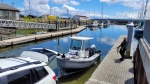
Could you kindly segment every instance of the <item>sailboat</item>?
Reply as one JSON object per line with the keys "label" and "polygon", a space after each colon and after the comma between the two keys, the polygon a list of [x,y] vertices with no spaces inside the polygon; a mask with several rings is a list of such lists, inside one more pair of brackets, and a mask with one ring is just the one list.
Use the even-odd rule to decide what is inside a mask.
{"label": "sailboat", "polygon": [[144,13],[143,18],[142,16],[143,20],[140,21],[138,25],[134,31],[134,35],[140,37],[144,36],[143,35],[144,26],[144,17],[145,19],[147,9],[146,8],[147,8],[148,0],[146,2],[145,9],[145,11],[143,8],[144,6],[144,2],[143,2],[142,13],[143,15],[143,9],[144,10]]}
{"label": "sailboat", "polygon": [[103,1],[102,3],[102,14],[101,12],[102,16],[102,20],[100,26],[107,26],[109,22],[107,21],[109,20],[103,19]]}

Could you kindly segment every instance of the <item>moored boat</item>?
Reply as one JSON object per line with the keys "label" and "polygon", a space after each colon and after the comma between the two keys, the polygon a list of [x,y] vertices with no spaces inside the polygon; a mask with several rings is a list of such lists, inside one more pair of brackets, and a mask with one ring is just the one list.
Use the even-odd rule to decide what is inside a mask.
{"label": "moored boat", "polygon": [[73,36],[72,38],[71,36],[71,42],[69,52],[60,56],[57,56],[57,64],[64,69],[68,70],[73,69],[81,69],[89,67],[94,63],[95,63],[98,58],[99,58],[100,54],[100,50],[96,50],[96,46],[95,45],[91,45],[91,48],[89,44],[90,42],[90,40],[94,39],[90,37],[77,36]]}
{"label": "moored boat", "polygon": [[143,35],[143,26],[144,24],[142,20],[135,29],[134,31],[134,35],[137,36],[142,37]]}
{"label": "moored boat", "polygon": [[93,21],[93,23],[89,24],[88,27],[98,27],[99,25],[98,21]]}

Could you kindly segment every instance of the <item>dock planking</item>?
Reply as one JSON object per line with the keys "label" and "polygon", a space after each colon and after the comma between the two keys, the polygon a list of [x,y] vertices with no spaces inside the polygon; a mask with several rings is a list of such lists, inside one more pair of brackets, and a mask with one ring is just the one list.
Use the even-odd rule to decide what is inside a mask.
{"label": "dock planking", "polygon": [[91,77],[90,77],[88,81],[85,82],[85,84],[134,84],[134,74],[133,63],[133,59],[124,59],[124,61],[120,61],[121,56],[119,55],[121,54],[117,53],[117,46],[119,46],[125,36],[120,36],[119,38],[113,46],[106,56],[97,68],[93,73]]}
{"label": "dock planking", "polygon": [[75,33],[79,32],[87,27],[83,26],[79,26],[78,28],[70,30],[71,29],[67,30],[59,31],[46,33],[44,34],[34,35],[30,36],[26,36],[17,38],[4,40],[0,41],[0,47],[8,46],[20,44],[33,41],[38,40],[49,38],[51,38],[64,35]]}

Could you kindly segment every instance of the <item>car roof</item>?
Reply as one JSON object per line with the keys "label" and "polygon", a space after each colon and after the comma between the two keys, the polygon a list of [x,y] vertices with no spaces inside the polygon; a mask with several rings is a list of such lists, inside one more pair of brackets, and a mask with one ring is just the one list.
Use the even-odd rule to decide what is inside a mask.
{"label": "car roof", "polygon": [[47,64],[43,62],[42,62],[32,59],[31,60],[28,56],[27,58],[23,57],[13,57],[9,58],[1,58],[0,61],[0,77],[3,76],[7,75],[20,71],[30,69],[36,67],[44,66]]}
{"label": "car roof", "polygon": [[3,69],[8,68],[14,66],[25,64],[25,63],[29,62],[33,63],[31,62],[36,62],[38,60],[31,59],[28,57],[29,58],[17,57],[13,57],[9,58],[6,58],[0,59],[0,68]]}

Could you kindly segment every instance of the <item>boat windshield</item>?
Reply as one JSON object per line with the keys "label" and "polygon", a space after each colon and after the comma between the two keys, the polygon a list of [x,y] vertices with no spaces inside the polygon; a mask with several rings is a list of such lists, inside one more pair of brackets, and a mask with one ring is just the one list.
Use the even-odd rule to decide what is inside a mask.
{"label": "boat windshield", "polygon": [[80,50],[82,45],[82,41],[80,40],[76,40],[72,39],[71,42],[70,49],[75,50]]}

